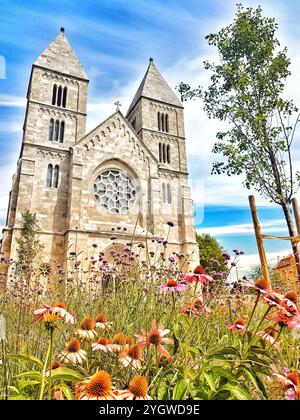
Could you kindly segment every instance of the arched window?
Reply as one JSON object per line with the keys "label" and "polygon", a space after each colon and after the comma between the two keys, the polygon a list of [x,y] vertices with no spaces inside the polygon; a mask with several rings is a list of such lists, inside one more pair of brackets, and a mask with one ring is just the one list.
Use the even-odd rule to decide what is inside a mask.
{"label": "arched window", "polygon": [[162,145],[163,144],[159,143],[159,162],[162,162]]}
{"label": "arched window", "polygon": [[59,167],[57,164],[54,168],[53,179],[53,186],[54,188],[58,188],[59,178]]}
{"label": "arched window", "polygon": [[67,87],[64,87],[63,92],[62,107],[65,108],[66,108],[67,98]]}
{"label": "arched window", "polygon": [[166,203],[167,199],[166,184],[164,183],[162,183],[162,197],[163,203]]}
{"label": "arched window", "polygon": [[57,141],[58,141],[59,137],[59,125],[60,125],[58,120],[56,120],[55,125],[55,129],[54,140]]}
{"label": "arched window", "polygon": [[162,112],[161,115],[161,131],[165,131],[165,116]]}
{"label": "arched window", "polygon": [[52,185],[52,181],[53,169],[53,165],[51,164],[48,165],[47,175],[47,179],[46,184],[48,188],[49,186],[49,189]]}
{"label": "arched window", "polygon": [[162,159],[163,163],[166,163],[166,146],[167,145],[163,144],[162,149]]}
{"label": "arched window", "polygon": [[59,86],[57,94],[57,106],[61,106],[62,96],[62,88],[63,87]]}
{"label": "arched window", "polygon": [[167,184],[167,201],[170,205],[171,201],[171,188],[170,184]]}
{"label": "arched window", "polygon": [[49,141],[53,141],[53,137],[54,125],[54,120],[52,119],[50,119],[49,130]]}
{"label": "arched window", "polygon": [[168,132],[169,132],[169,117],[167,113],[165,116],[165,131]]}
{"label": "arched window", "polygon": [[158,119],[158,129],[160,132],[161,128],[161,115],[159,111],[157,115]]}
{"label": "arched window", "polygon": [[171,163],[170,156],[170,145],[167,145],[166,153],[167,163],[169,164]]}
{"label": "arched window", "polygon": [[65,123],[63,120],[60,125],[60,143],[63,143],[64,139]]}
{"label": "arched window", "polygon": [[57,90],[57,86],[55,83],[53,87],[52,98],[52,105],[55,105],[56,104]]}

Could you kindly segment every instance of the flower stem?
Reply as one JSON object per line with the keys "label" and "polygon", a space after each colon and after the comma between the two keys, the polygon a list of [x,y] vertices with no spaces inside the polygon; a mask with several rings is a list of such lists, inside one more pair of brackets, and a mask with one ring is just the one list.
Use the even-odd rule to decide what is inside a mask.
{"label": "flower stem", "polygon": [[53,345],[54,329],[51,329],[50,334],[50,338],[49,349],[50,347],[49,354],[49,374],[48,391],[48,400],[52,399],[51,398],[51,385],[52,379],[51,381],[52,372],[52,368],[53,350]]}
{"label": "flower stem", "polygon": [[257,307],[260,296],[260,292],[259,291],[253,308],[253,309],[250,317],[246,327],[246,330],[248,330],[253,317],[255,312],[256,308]]}
{"label": "flower stem", "polygon": [[48,347],[46,356],[43,368],[42,375],[41,388],[40,386],[39,400],[42,400],[43,398],[44,391],[45,387],[45,383],[46,373],[48,362],[49,357],[51,348],[51,339],[50,337],[50,342]]}

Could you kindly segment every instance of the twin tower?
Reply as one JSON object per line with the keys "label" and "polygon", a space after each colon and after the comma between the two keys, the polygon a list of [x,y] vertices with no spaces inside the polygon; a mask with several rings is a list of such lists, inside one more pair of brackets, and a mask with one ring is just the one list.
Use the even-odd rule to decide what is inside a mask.
{"label": "twin tower", "polygon": [[[157,237],[166,237],[169,227],[166,223],[170,220],[175,224],[169,233],[166,257],[174,252],[191,254],[190,267],[198,263],[198,251],[196,243],[192,200],[188,180],[185,140],[183,106],[161,75],[151,59],[143,79],[125,117],[119,109],[90,132],[86,134],[88,76],[71,48],[62,28],[60,33],[33,64],[29,84],[21,150],[10,193],[6,225],[3,231],[2,251],[11,258],[16,258],[16,239],[20,231],[22,213],[28,210],[36,215],[41,230],[40,239],[44,246],[43,263],[55,261],[64,266],[70,253],[84,251],[87,257],[92,251],[92,244],[96,244],[109,258],[112,248],[121,249],[134,236],[136,241],[145,242]],[[112,229],[117,239],[111,244]]]}

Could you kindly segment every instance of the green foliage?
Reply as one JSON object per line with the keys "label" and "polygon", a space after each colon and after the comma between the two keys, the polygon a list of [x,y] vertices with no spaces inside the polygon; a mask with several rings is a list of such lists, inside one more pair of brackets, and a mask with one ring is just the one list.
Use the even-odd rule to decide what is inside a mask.
{"label": "green foliage", "polygon": [[196,240],[199,246],[201,264],[208,273],[213,271],[216,272],[225,272],[229,270],[224,259],[222,255],[223,249],[215,238],[208,234],[200,234],[202,235],[196,234]]}
{"label": "green foliage", "polygon": [[290,74],[289,67],[290,63],[286,48],[279,50],[280,43],[275,36],[278,26],[274,19],[263,17],[261,8],[253,9],[238,5],[236,16],[232,24],[206,37],[210,45],[218,49],[220,60],[217,64],[206,61],[203,66],[212,73],[211,84],[206,91],[200,88],[192,90],[189,85],[182,83],[179,88],[184,100],[199,96],[203,99],[208,116],[223,121],[226,125],[226,131],[217,133],[218,142],[213,149],[214,153],[223,155],[225,161],[216,161],[213,166],[213,173],[220,174],[225,173],[229,176],[244,174],[246,188],[253,187],[263,196],[278,204],[289,203],[295,189],[299,184],[299,172],[293,173],[291,148],[298,119],[298,111],[292,102],[283,98],[283,92],[286,79]]}
{"label": "green foliage", "polygon": [[29,280],[32,274],[39,255],[43,248],[38,238],[38,234],[40,233],[40,229],[37,222],[36,215],[27,211],[22,214],[22,219],[20,235],[17,239],[17,256],[16,269],[18,274],[23,274],[26,280],[30,281]]}

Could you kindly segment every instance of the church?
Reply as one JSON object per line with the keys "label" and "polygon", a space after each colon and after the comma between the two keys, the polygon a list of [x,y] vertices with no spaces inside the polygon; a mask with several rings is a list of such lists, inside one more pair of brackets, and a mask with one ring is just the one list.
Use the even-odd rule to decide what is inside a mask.
{"label": "church", "polygon": [[[20,231],[22,213],[27,210],[36,214],[40,230],[40,240],[44,246],[43,253],[44,262],[56,261],[64,267],[70,252],[89,253],[94,245],[108,254],[114,246],[120,248],[133,239],[142,243],[158,237],[165,238],[168,234],[167,256],[174,252],[190,254],[190,268],[199,263],[199,256],[195,235],[194,212],[188,179],[184,124],[184,112],[182,104],[157,69],[153,59],[149,60],[148,68],[125,116],[120,111],[118,101],[116,111],[91,131],[86,133],[88,77],[68,41],[62,27],[60,33],[38,58],[32,66],[27,95],[27,104],[24,122],[22,144],[16,172],[13,178],[8,207],[6,225],[3,231],[2,252],[13,260],[16,256],[16,240]],[[113,244],[111,238],[113,231],[115,236]],[[170,230],[168,220],[174,225]]]}

